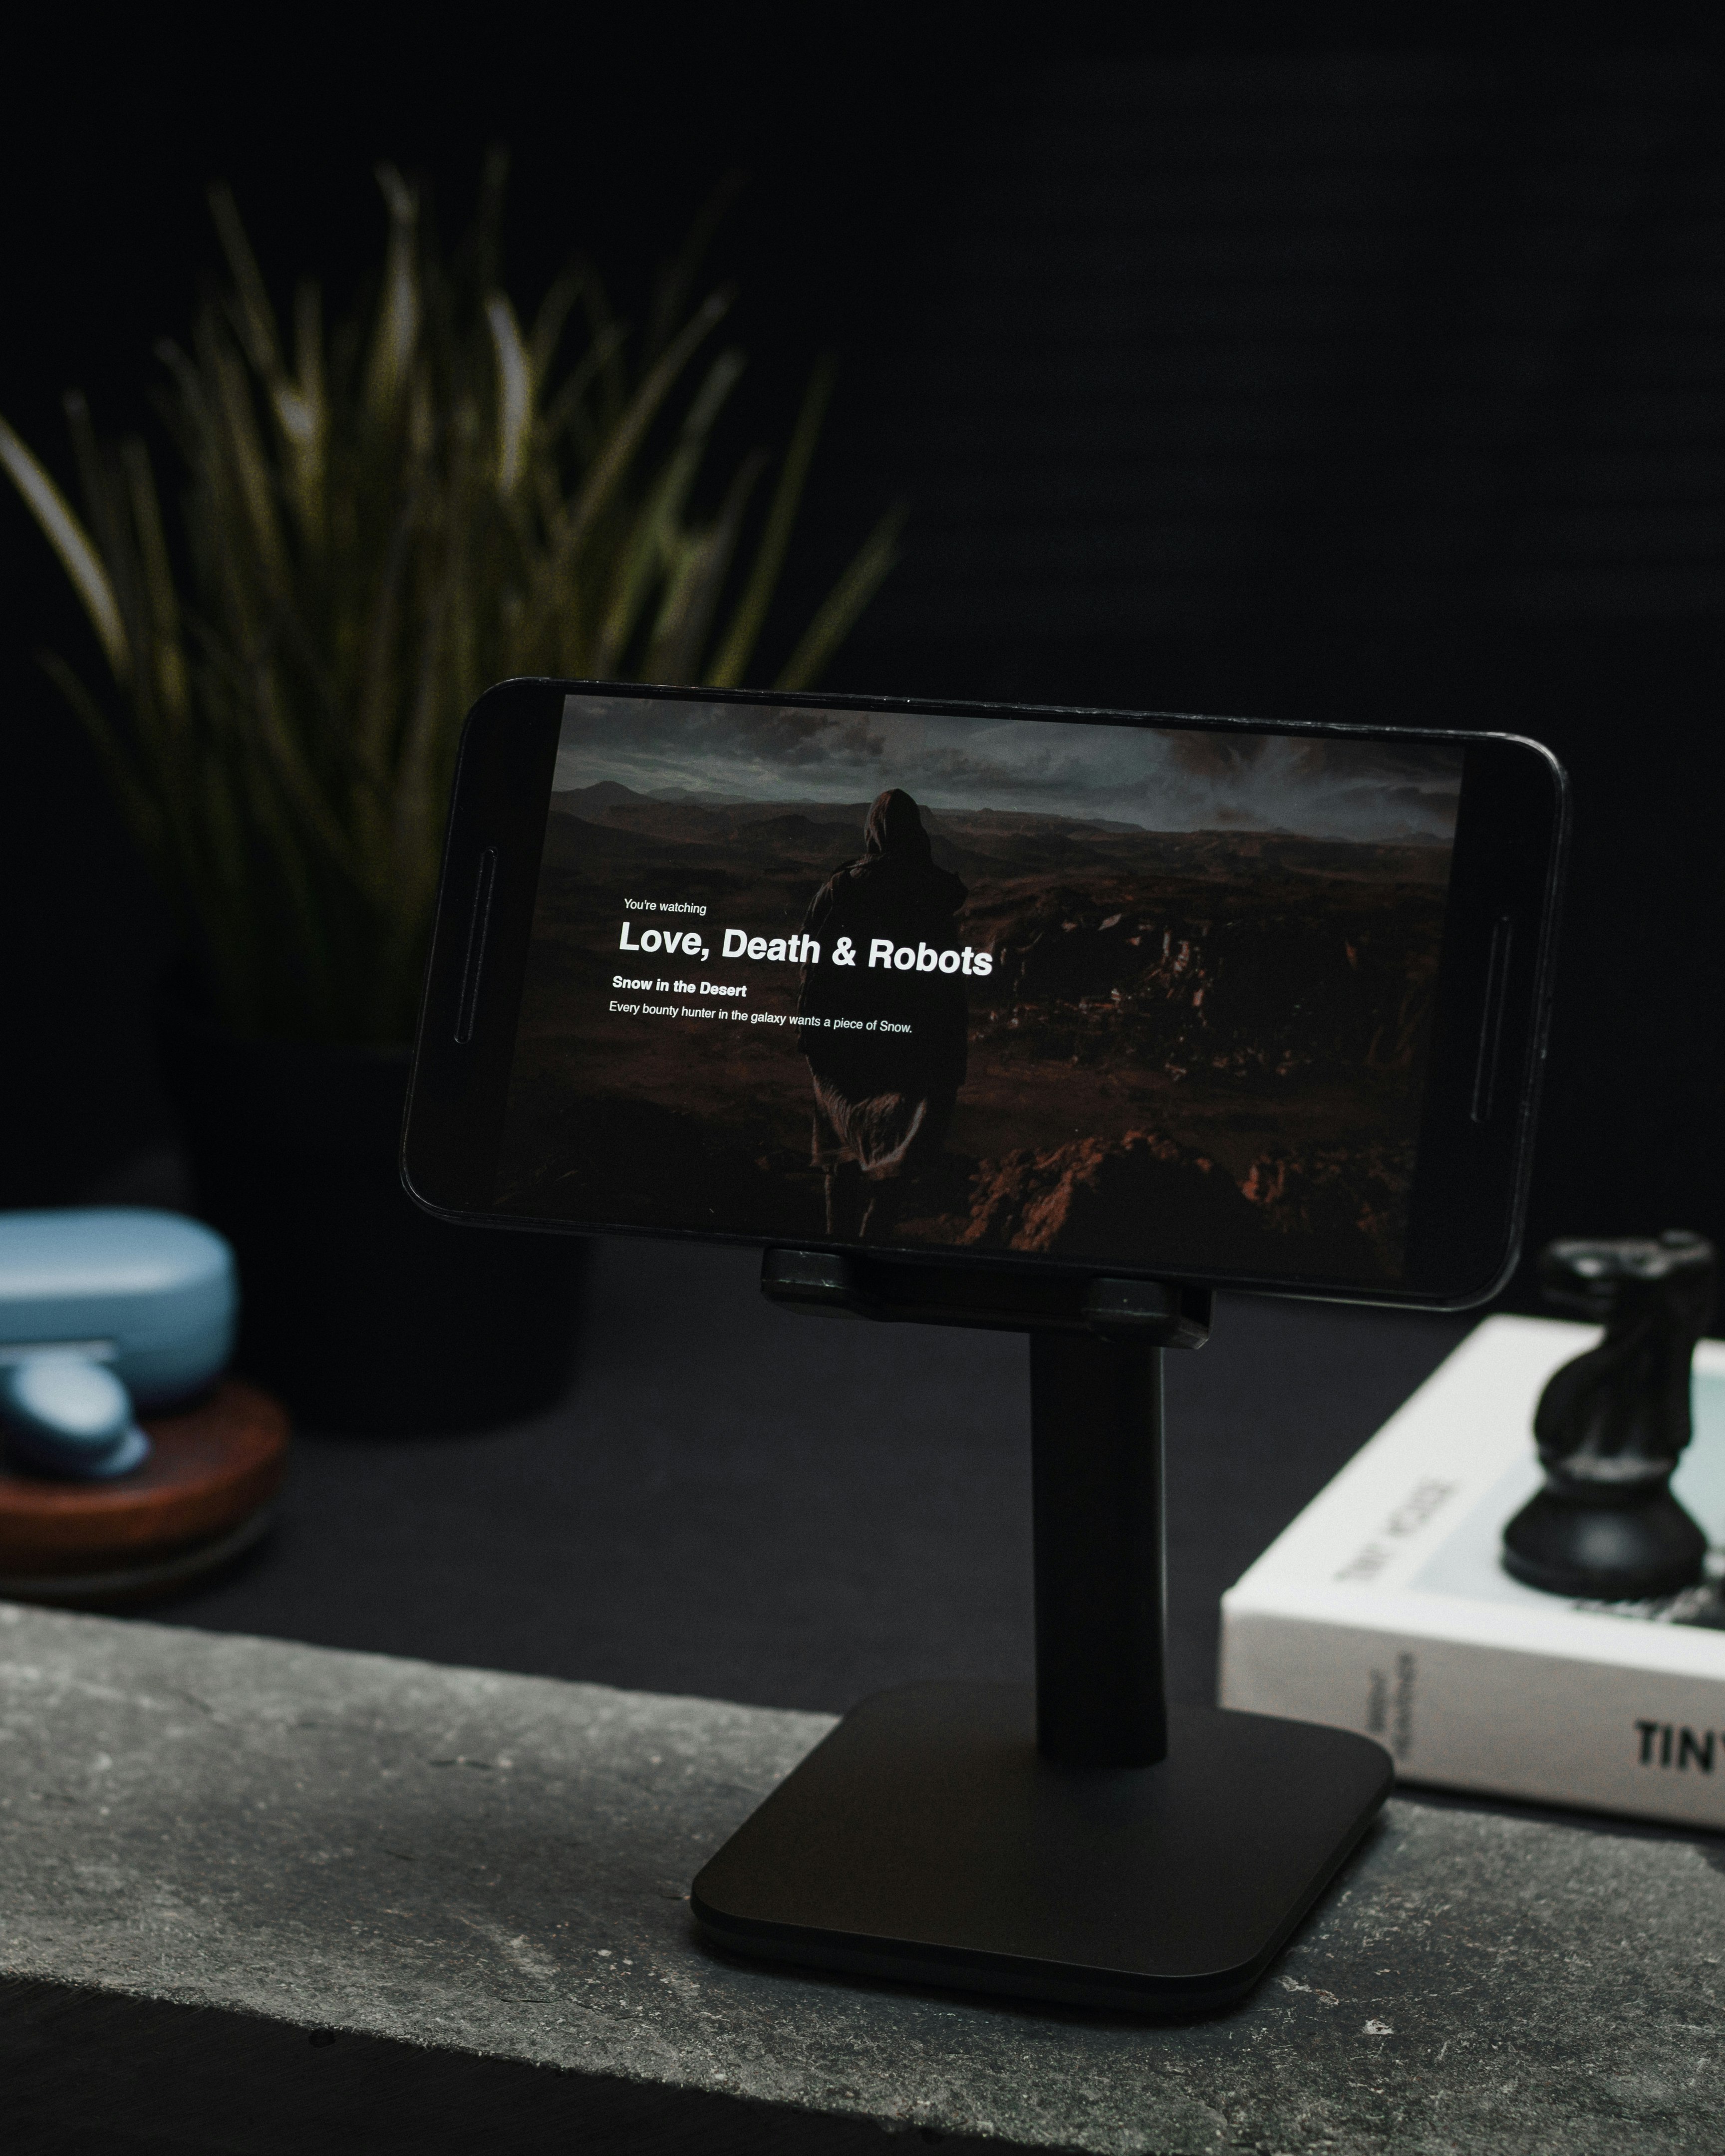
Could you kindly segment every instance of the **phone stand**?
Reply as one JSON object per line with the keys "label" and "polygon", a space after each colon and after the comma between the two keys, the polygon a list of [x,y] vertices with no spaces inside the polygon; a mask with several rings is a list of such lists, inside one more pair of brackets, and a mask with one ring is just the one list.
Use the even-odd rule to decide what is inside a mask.
{"label": "phone stand", "polygon": [[1353,1732],[1256,1715],[1168,1705],[1165,1691],[1162,1350],[1204,1344],[1209,1292],[1168,1283],[939,1267],[865,1256],[775,1250],[764,1255],[762,1286],[768,1297],[802,1312],[1024,1331],[1030,1335],[1036,1620],[1035,1686],[930,1682],[878,1694],[855,1707],[708,1862],[694,1883],[691,1905],[711,1938],[743,1954],[858,1974],[1160,2015],[1214,2010],[1250,1990],[1358,1841],[1389,1792],[1394,1769],[1380,1746]]}

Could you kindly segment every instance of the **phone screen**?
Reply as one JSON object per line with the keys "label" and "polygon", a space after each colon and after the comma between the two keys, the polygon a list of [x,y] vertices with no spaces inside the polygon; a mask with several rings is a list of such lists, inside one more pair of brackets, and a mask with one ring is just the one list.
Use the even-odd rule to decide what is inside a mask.
{"label": "phone screen", "polygon": [[1404,1277],[1465,753],[1460,742],[581,693],[564,699],[503,1116],[494,1213],[547,1220],[1127,1267],[1392,1288]]}

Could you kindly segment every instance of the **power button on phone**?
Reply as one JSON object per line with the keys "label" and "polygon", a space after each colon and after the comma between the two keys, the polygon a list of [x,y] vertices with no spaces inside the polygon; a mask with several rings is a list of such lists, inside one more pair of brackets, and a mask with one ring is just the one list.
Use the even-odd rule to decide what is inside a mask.
{"label": "power button on phone", "polygon": [[1502,1029],[1506,1002],[1512,936],[1512,921],[1504,916],[1493,927],[1487,966],[1482,1019],[1471,1111],[1473,1122],[1482,1124],[1490,1119],[1500,1056]]}

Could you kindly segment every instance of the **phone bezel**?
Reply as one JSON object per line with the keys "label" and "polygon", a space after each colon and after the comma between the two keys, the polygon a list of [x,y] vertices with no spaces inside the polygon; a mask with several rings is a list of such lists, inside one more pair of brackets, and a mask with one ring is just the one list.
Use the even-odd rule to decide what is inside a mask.
{"label": "phone bezel", "polygon": [[[462,737],[402,1147],[403,1184],[424,1209],[447,1220],[542,1232],[618,1233],[761,1245],[781,1240],[754,1233],[521,1217],[491,1207],[563,701],[570,695],[1157,728],[1453,745],[1464,751],[1464,774],[1410,1218],[1407,1278],[1394,1286],[1209,1270],[1208,1284],[1307,1299],[1441,1309],[1463,1308],[1489,1298],[1509,1276],[1518,1255],[1548,1023],[1553,952],[1567,834],[1568,786],[1562,767],[1544,745],[1513,735],[968,701],[666,687],[579,680],[515,680],[487,690],[470,711]],[[965,1252],[966,1265],[1163,1279],[1189,1277],[1178,1265],[1109,1265],[1035,1254]],[[1500,1004],[1493,1092],[1484,1121],[1475,1116],[1488,993]],[[908,1261],[951,1265],[953,1253],[895,1245],[891,1254]],[[1494,980],[1492,950],[1501,921],[1511,924]],[[811,1235],[809,1248],[850,1248]]]}

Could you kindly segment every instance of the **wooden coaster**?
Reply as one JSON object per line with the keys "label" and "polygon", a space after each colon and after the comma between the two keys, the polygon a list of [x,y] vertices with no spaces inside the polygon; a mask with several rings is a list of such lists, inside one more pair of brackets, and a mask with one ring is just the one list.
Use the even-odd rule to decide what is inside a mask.
{"label": "wooden coaster", "polygon": [[163,1590],[231,1558],[263,1532],[285,1471],[290,1427],[285,1409],[269,1394],[230,1378],[186,1411],[143,1419],[155,1449],[141,1468],[111,1483],[55,1481],[0,1466],[0,1594],[18,1599],[67,1600],[113,1599]]}

